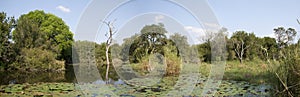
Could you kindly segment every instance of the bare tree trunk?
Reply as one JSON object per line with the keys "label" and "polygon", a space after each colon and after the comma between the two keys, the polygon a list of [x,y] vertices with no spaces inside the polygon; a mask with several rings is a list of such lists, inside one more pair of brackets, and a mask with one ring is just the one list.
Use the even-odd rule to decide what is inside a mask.
{"label": "bare tree trunk", "polygon": [[110,65],[109,56],[108,50],[109,52],[109,47],[110,46],[106,47],[106,55],[107,63],[106,76],[105,74],[106,81],[108,81],[108,77]]}
{"label": "bare tree trunk", "polygon": [[268,63],[270,63],[269,54],[267,48],[264,48],[262,45],[261,48],[264,52],[265,57]]}
{"label": "bare tree trunk", "polygon": [[109,55],[109,50],[112,43],[112,36],[117,32],[115,31],[114,30],[113,22],[104,22],[109,28],[108,34],[107,32],[106,35],[108,38],[106,42],[106,56],[107,66],[106,73],[105,77],[106,81],[109,81],[108,75],[109,75],[110,62]]}
{"label": "bare tree trunk", "polygon": [[236,53],[241,64],[243,64],[243,56],[245,52],[245,50],[249,48],[250,46],[251,45],[245,46],[245,44],[243,40],[239,43],[236,39],[236,41],[233,41],[233,44],[235,48],[234,49],[235,53]]}

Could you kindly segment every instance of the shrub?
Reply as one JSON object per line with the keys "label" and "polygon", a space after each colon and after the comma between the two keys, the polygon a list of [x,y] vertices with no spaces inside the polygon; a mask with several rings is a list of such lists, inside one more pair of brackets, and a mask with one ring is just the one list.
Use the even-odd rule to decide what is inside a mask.
{"label": "shrub", "polygon": [[178,75],[180,72],[182,63],[181,62],[181,58],[179,56],[178,57],[176,52],[175,54],[173,50],[177,48],[174,46],[167,46],[165,47],[164,48],[164,55],[166,62],[167,67],[166,71],[166,75]]}
{"label": "shrub", "polygon": [[47,50],[43,50],[38,48],[34,48],[26,49],[28,48],[23,48],[20,53],[20,57],[19,55],[17,58],[18,61],[14,63],[13,64],[12,66],[17,69],[26,70],[35,70],[39,71],[50,70],[54,70],[63,69],[64,67],[64,61],[55,60],[56,56],[53,52]]}

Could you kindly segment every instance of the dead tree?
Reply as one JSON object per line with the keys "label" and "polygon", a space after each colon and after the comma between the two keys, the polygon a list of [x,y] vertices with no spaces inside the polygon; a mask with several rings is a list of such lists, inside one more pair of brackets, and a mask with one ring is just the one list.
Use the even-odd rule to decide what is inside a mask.
{"label": "dead tree", "polygon": [[262,45],[261,48],[263,51],[265,57],[268,63],[270,63],[269,56],[268,49],[263,47]]}
{"label": "dead tree", "polygon": [[113,22],[109,21],[110,22],[103,22],[108,28],[108,32],[104,35],[107,37],[106,44],[106,60],[107,64],[106,75],[105,76],[107,82],[109,80],[108,77],[110,65],[109,52],[109,50],[112,44],[113,36],[116,32],[114,26],[113,27]]}
{"label": "dead tree", "polygon": [[244,41],[243,40],[239,41],[238,40],[234,40],[232,41],[234,48],[234,50],[237,55],[240,62],[241,63],[243,63],[243,57],[245,53],[245,49],[246,51],[250,46],[251,45],[246,45]]}

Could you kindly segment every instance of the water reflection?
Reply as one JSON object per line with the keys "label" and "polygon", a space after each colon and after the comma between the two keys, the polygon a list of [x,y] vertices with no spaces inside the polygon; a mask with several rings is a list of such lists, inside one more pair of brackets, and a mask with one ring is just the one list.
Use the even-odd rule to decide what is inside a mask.
{"label": "water reflection", "polygon": [[[61,71],[45,72],[36,72],[18,71],[0,71],[0,85],[15,84],[30,83],[49,82],[64,82],[73,83],[77,83],[74,71],[73,65],[67,65],[65,71]],[[113,79],[111,80],[117,80],[119,79],[116,73],[113,70],[115,69],[110,69],[112,70],[109,76]],[[102,69],[103,68],[99,68],[99,72],[101,75],[102,77],[102,74],[105,74]],[[103,69],[105,68],[104,66]],[[95,81],[97,81],[96,79]]]}
{"label": "water reflection", "polygon": [[[119,79],[116,81],[115,81],[111,79],[109,79],[108,83],[115,85],[124,85],[125,83],[123,80]],[[100,80],[97,80],[91,83],[96,84],[106,84],[107,82],[108,81],[104,81],[99,79]]]}

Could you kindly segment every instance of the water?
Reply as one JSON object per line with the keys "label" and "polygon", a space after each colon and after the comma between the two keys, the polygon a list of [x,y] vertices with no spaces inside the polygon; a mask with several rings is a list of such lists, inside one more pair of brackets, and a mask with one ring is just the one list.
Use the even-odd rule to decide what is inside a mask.
{"label": "water", "polygon": [[[46,72],[42,72],[34,71],[36,72],[18,71],[0,71],[0,85],[16,84],[29,83],[49,82],[61,82],[76,83],[76,77],[74,73],[74,70],[73,65],[67,65],[65,71],[58,71]],[[110,78],[111,76],[111,80],[115,82],[116,81],[119,79],[116,72],[112,71],[114,70],[112,67],[109,76]],[[103,78],[105,73],[106,68],[104,67],[100,68],[98,68],[99,72],[100,73]],[[96,79],[95,81],[97,81]]]}
{"label": "water", "polygon": [[17,71],[0,71],[0,85],[14,84],[31,83],[48,82],[68,82],[73,83],[71,82],[76,82],[74,72],[69,70],[65,70],[67,71],[53,72],[35,72]]}
{"label": "water", "polygon": [[[66,71],[56,72],[37,72],[15,71],[1,71],[0,74],[0,85],[17,84],[27,83],[54,82],[65,82],[72,83],[76,82],[76,80],[72,66],[68,66],[70,67],[66,67]],[[168,91],[172,90],[173,84],[169,86],[172,82],[177,80],[172,79],[170,80],[163,80],[166,82],[162,83],[158,83],[158,85],[155,85],[147,87],[133,87],[128,85],[122,80],[118,78],[117,74],[113,73],[111,74],[114,74],[109,76],[113,78],[114,79],[110,79],[108,83],[113,84],[113,89],[117,92],[121,92],[119,93],[125,92],[127,93],[124,94],[119,94],[121,95],[126,96],[132,95],[136,95],[135,93],[138,93],[138,95],[146,96],[159,94],[161,95],[168,92]],[[266,85],[253,85],[249,83],[245,82],[229,81],[223,81],[219,89],[218,93],[221,95],[229,95],[234,96],[232,95],[242,96],[240,95],[246,96],[244,95],[250,96],[248,95],[256,96],[260,95],[267,96],[270,89],[270,87]],[[98,84],[105,85],[106,83],[105,81],[101,80],[96,80],[90,83],[93,84]],[[197,86],[194,89],[193,93],[196,94],[201,93],[201,88],[203,87]],[[136,91],[136,92],[132,94],[126,92],[127,91],[131,91],[132,90]],[[205,78],[202,79],[204,80],[197,83],[198,84],[203,84],[204,81],[205,83]],[[127,80],[129,82],[133,82],[128,80]],[[93,96],[97,96],[96,94]],[[190,95],[186,95],[184,96],[188,96]],[[152,80],[154,79],[149,79]]]}

